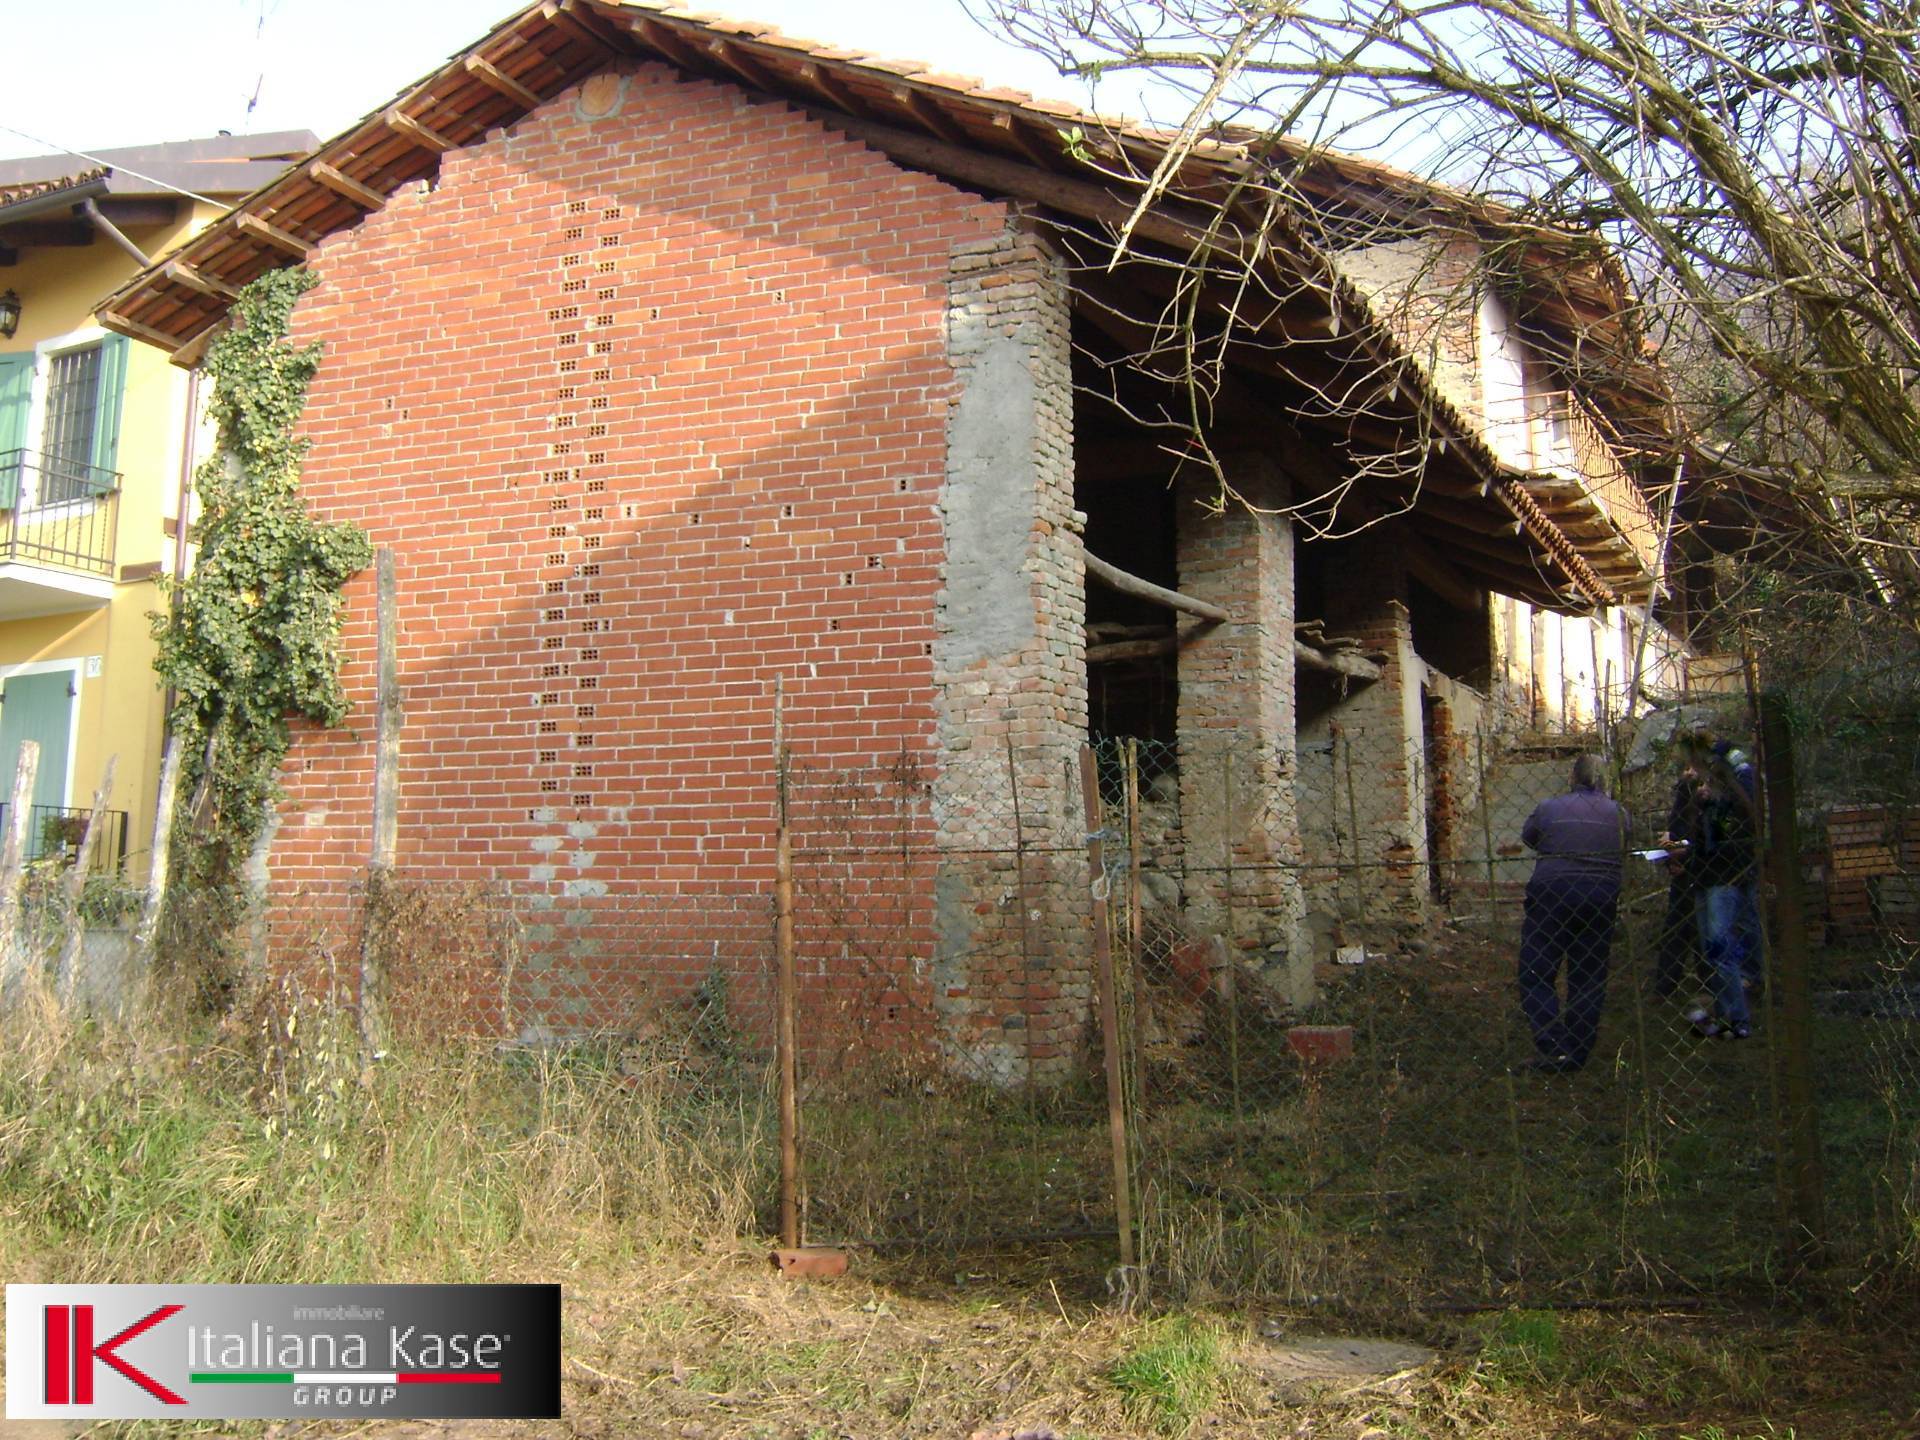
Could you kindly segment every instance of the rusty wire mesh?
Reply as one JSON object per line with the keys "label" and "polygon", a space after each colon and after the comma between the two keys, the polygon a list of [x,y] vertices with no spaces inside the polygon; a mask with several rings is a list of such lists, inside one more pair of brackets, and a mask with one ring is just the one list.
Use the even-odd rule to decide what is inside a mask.
{"label": "rusty wire mesh", "polygon": [[1799,713],[1793,736],[1798,828],[1812,955],[1813,1042],[1828,1233],[1836,1243],[1913,1265],[1920,1260],[1920,716],[1856,711],[1849,713]]}
{"label": "rusty wire mesh", "polygon": [[[1636,727],[1565,736],[1429,727],[1425,739],[1334,724],[1282,751],[1225,730],[1168,743],[1105,737],[1091,749],[1098,813],[1083,811],[1079,746],[985,746],[932,763],[909,755],[856,770],[795,757],[783,774],[793,879],[805,1223],[811,1239],[918,1248],[1113,1234],[1117,1219],[1099,1017],[1094,896],[1104,900],[1142,1272],[1162,1284],[1381,1297],[1577,1296],[1711,1288],[1760,1273],[1780,1251],[1790,1123],[1781,1096],[1779,993],[1755,944],[1749,1039],[1703,1035],[1720,995],[1700,955],[1696,905],[1664,863],[1643,858],[1669,827],[1682,721],[1754,746],[1744,699],[1716,697]],[[776,1023],[773,858],[764,871],[718,886],[448,880],[404,873],[275,888],[236,924],[196,926],[191,895],[172,911],[168,962],[210,996],[264,968],[287,993],[360,1007],[369,975],[384,989],[394,1044],[572,1048],[699,1102],[765,1105]],[[1794,754],[1811,930],[1812,1027],[1830,1238],[1844,1253],[1913,1259],[1920,1207],[1915,942],[1920,936],[1920,729],[1889,724],[1836,734],[1803,729]],[[1517,986],[1533,861],[1520,832],[1590,746],[1631,818],[1613,857],[1622,881],[1598,1023],[1578,1069],[1542,1073]]]}
{"label": "rusty wire mesh", "polygon": [[1093,1003],[1086,839],[1076,746],[1008,746],[960,755],[939,776],[910,758],[858,770],[793,762],[786,781],[793,848],[807,1229],[817,1239],[917,1246],[1113,1234],[1114,1196],[1096,1076],[1086,1063]]}
{"label": "rusty wire mesh", "polygon": [[[1298,752],[1297,810],[1259,800],[1264,759],[1240,737],[1178,747],[1117,741],[1105,766],[1107,800],[1130,841],[1119,922],[1133,980],[1131,1075],[1146,1234],[1169,1269],[1179,1267],[1198,1211],[1224,1216],[1246,1254],[1281,1246],[1295,1253],[1293,1283],[1323,1291],[1398,1284],[1411,1291],[1596,1293],[1703,1281],[1746,1270],[1771,1241],[1774,1212],[1765,1025],[1739,1044],[1705,1037],[1689,1017],[1712,1004],[1691,973],[1662,995],[1655,974],[1669,903],[1666,867],[1641,857],[1665,827],[1657,763],[1607,778],[1630,802],[1627,826],[1601,860],[1619,877],[1619,903],[1600,932],[1555,918],[1575,896],[1527,884],[1535,863],[1519,836],[1540,801],[1567,792],[1571,761],[1590,740],[1433,736],[1424,750],[1349,725]],[[1568,955],[1545,971],[1563,1024],[1585,972],[1598,1033],[1535,1043],[1517,1002],[1523,929],[1531,912],[1536,927],[1567,930]]]}

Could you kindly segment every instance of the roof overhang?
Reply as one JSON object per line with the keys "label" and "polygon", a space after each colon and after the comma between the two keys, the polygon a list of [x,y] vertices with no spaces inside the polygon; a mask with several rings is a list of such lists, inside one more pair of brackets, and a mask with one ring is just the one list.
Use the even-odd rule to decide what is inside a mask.
{"label": "roof overhang", "polygon": [[[70,215],[75,207],[90,199],[95,199],[108,193],[110,172],[97,170],[40,186],[21,186],[0,191],[0,228],[56,213]],[[18,198],[3,198],[15,194]],[[19,195],[22,190],[32,192]]]}
{"label": "roof overhang", "polygon": [[[265,271],[305,262],[325,237],[354,227],[402,187],[436,174],[442,155],[507,126],[609,63],[638,58],[782,99],[909,167],[1024,204],[1029,213],[1085,244],[1107,245],[1132,218],[1130,246],[1231,275],[1270,271],[1277,303],[1238,352],[1254,375],[1286,381],[1290,367],[1318,366],[1328,385],[1366,384],[1365,403],[1326,420],[1351,446],[1425,447],[1439,458],[1406,501],[1460,546],[1461,567],[1503,591],[1551,608],[1575,610],[1616,602],[1620,592],[1591,562],[1608,544],[1578,543],[1555,524],[1520,474],[1501,464],[1475,425],[1442,398],[1298,223],[1245,194],[1252,161],[1244,146],[1203,141],[1177,175],[1166,199],[1134,218],[1140,183],[1166,153],[1167,134],[937,72],[784,37],[776,31],[694,15],[652,0],[539,0],[505,21],[432,74],[257,190],[162,263],[143,271],[100,307],[105,326],[167,349],[180,364],[197,363],[239,289]],[[1333,155],[1321,180],[1351,188],[1376,169]]]}

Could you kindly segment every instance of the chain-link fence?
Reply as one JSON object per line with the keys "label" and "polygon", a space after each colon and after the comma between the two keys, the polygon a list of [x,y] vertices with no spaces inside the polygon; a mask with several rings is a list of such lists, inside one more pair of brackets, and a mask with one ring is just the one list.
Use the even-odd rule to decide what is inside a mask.
{"label": "chain-link fence", "polygon": [[[812,1241],[923,1248],[1129,1234],[1150,1280],[1359,1297],[1568,1297],[1710,1288],[1760,1274],[1788,1249],[1823,1236],[1838,1254],[1913,1261],[1919,1209],[1914,941],[1920,927],[1920,729],[1889,726],[1762,745],[1743,699],[1722,697],[1588,736],[1504,735],[1427,710],[1425,733],[1331,722],[1280,747],[1222,728],[1163,743],[1120,737],[1079,745],[994,745],[848,770],[793,757],[768,779],[783,796],[785,848],[729,886],[451,881],[393,872],[271,891],[266,905],[209,944],[176,906],[174,964],[202,966],[201,992],[271,973],[278,994],[332,998],[364,1015],[376,1045],[478,1038],[509,1048],[570,1046],[691,1103],[731,1104],[772,1141],[782,879],[790,892],[802,1220]],[[1765,868],[1797,793],[1796,895]],[[1590,795],[1572,772],[1589,749],[1599,764]]]}
{"label": "chain-link fence", "polygon": [[1791,714],[1795,815],[1806,929],[1811,944],[1810,979],[1812,1095],[1818,1109],[1824,1231],[1838,1245],[1902,1261],[1910,1270],[1920,1259],[1920,958],[1920,715],[1845,712]]}
{"label": "chain-link fence", "polygon": [[[1342,727],[1298,756],[1297,812],[1278,799],[1258,804],[1265,761],[1237,736],[1207,746],[1116,744],[1106,798],[1129,834],[1125,947],[1131,957],[1134,1114],[1150,1261],[1204,1273],[1219,1257],[1187,1254],[1210,1214],[1240,1255],[1281,1254],[1319,1291],[1398,1284],[1427,1293],[1606,1292],[1710,1281],[1749,1269],[1774,1241],[1767,1028],[1747,1012],[1764,988],[1749,914],[1736,917],[1743,952],[1730,987],[1702,962],[1694,888],[1659,853],[1669,821],[1664,757],[1630,774],[1597,755],[1592,792],[1577,791],[1572,770],[1593,737],[1509,744],[1484,735],[1438,736],[1411,750],[1403,734]],[[1752,897],[1750,843],[1738,896]]]}
{"label": "chain-link fence", "polygon": [[1085,1065],[1095,1000],[1085,822],[1079,782],[1079,746],[1004,746],[957,754],[938,773],[908,758],[858,771],[793,762],[785,778],[794,872],[797,987],[808,1234],[823,1241],[925,1247],[1114,1234],[1115,1190],[1106,1152],[1097,1073]]}

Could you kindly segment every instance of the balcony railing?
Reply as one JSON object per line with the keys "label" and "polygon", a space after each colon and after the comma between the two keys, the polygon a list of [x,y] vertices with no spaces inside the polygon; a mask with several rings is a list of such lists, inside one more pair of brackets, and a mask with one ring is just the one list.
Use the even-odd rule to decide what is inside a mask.
{"label": "balcony railing", "polygon": [[1647,497],[1619,460],[1585,402],[1567,391],[1537,394],[1530,427],[1534,468],[1538,477],[1528,488],[1552,490],[1556,483],[1569,488],[1602,517],[1627,545],[1640,569],[1650,574],[1656,568],[1660,527]]}
{"label": "balcony railing", "polygon": [[[84,808],[43,805],[33,805],[30,809],[26,840],[26,859],[30,861],[57,859],[69,867],[75,859],[91,811]],[[96,838],[90,870],[98,874],[119,874],[124,864],[129,830],[128,812],[104,809],[101,813],[102,827]],[[0,833],[4,833],[8,804],[0,800]]]}
{"label": "balcony railing", "polygon": [[120,473],[33,451],[18,449],[0,452],[0,563],[20,563],[109,578],[113,576]]}

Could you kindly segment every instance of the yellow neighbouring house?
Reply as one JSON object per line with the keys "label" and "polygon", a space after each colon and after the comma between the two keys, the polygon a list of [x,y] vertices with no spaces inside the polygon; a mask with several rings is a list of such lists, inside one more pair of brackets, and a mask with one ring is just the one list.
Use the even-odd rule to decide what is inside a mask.
{"label": "yellow neighbouring house", "polygon": [[119,757],[96,868],[144,880],[155,811],[165,700],[156,673],[149,615],[161,606],[157,578],[183,573],[192,556],[180,517],[186,479],[207,448],[190,374],[151,346],[134,345],[98,326],[93,308],[148,262],[161,257],[314,147],[310,132],[285,132],[178,142],[68,156],[0,160],[0,802],[5,800],[22,739],[38,740],[42,752],[28,833],[29,853],[44,857],[73,844],[110,755]]}

